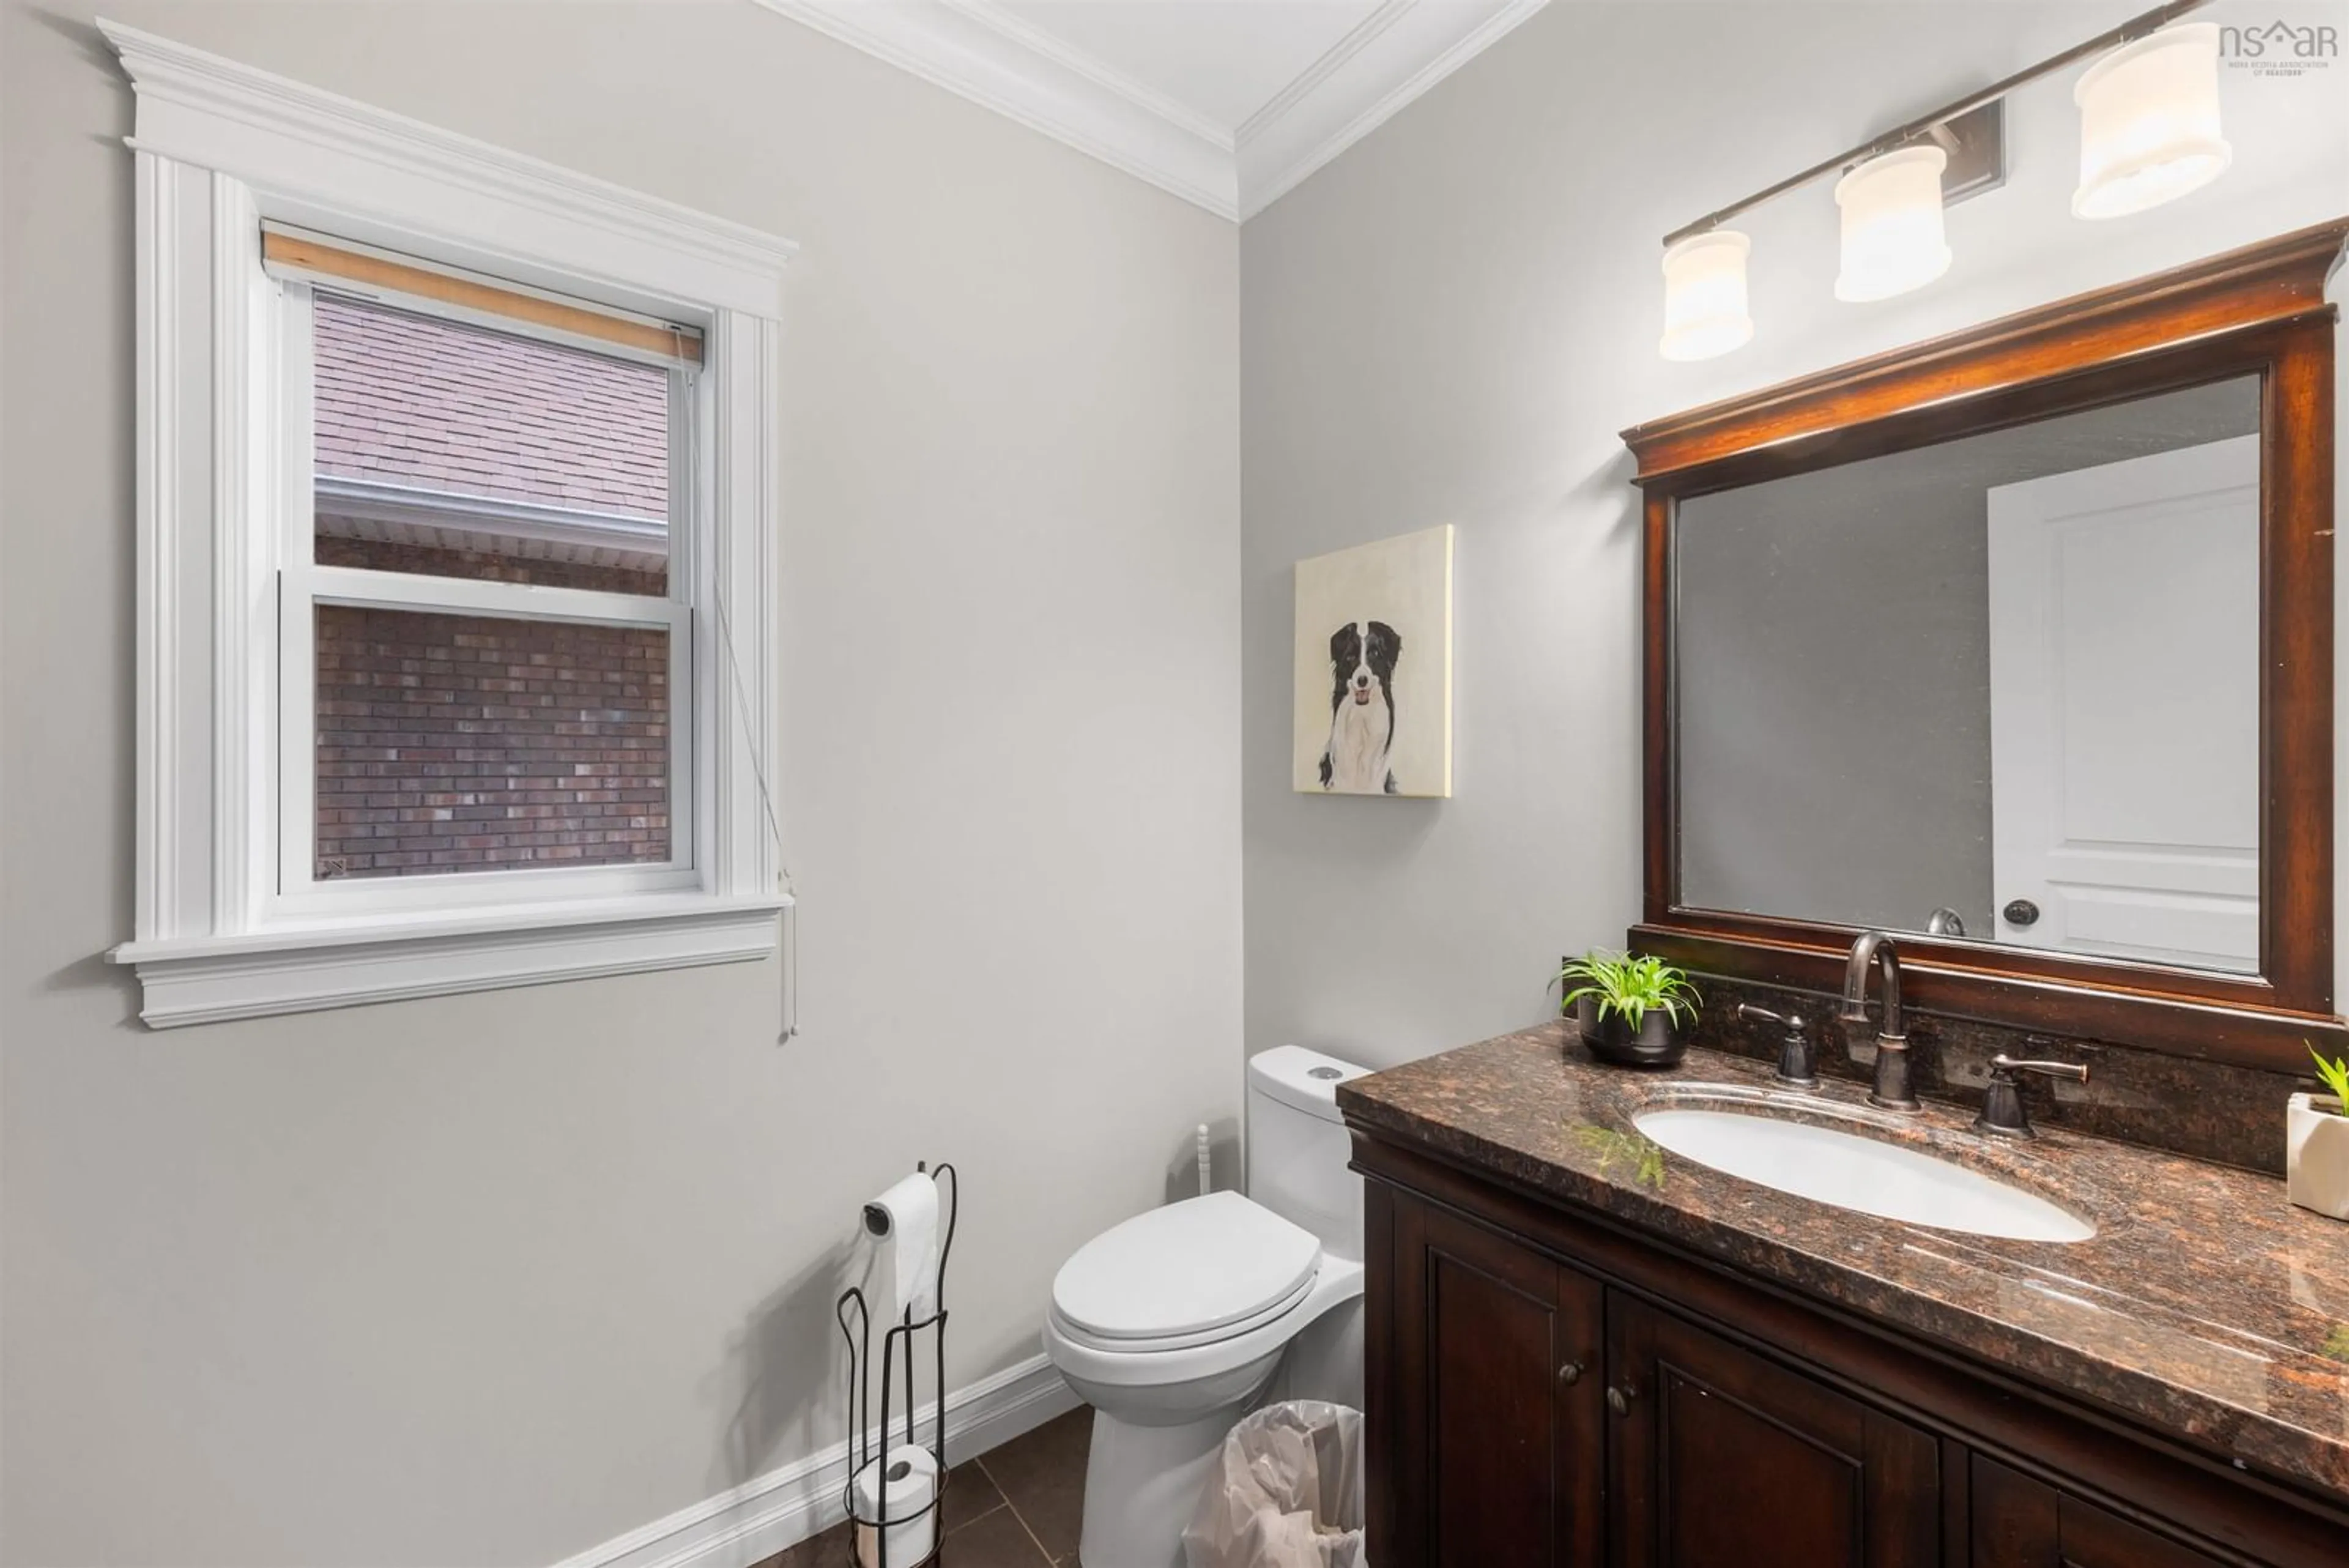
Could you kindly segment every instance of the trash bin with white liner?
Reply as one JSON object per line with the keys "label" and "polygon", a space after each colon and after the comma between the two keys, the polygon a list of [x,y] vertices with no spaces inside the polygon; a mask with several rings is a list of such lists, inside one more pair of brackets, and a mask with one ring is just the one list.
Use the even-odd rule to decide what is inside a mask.
{"label": "trash bin with white liner", "polygon": [[1270,1406],[1242,1419],[1227,1436],[1184,1541],[1186,1568],[1365,1568],[1362,1416],[1348,1407],[1317,1401],[1296,1401]]}

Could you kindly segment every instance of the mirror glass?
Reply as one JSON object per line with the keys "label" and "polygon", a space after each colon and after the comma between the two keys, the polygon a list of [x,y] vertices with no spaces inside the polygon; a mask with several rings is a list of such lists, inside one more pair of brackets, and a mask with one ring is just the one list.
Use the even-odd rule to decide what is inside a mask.
{"label": "mirror glass", "polygon": [[1682,500],[1674,531],[1673,685],[1681,905],[2241,972],[2260,967],[2260,381],[2248,376]]}

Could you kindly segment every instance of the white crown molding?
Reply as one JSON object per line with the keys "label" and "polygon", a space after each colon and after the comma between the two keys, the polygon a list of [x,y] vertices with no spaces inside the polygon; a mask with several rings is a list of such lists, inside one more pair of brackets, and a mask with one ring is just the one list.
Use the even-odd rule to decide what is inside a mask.
{"label": "white crown molding", "polygon": [[[844,1517],[841,1501],[849,1474],[849,1448],[845,1440],[561,1562],[556,1568],[749,1568],[836,1524]],[[948,1397],[947,1459],[956,1464],[998,1446],[1077,1406],[1078,1401],[1056,1369],[1040,1355],[954,1393]],[[926,1404],[918,1414],[917,1430],[926,1428],[936,1407]]]}
{"label": "white crown molding", "polygon": [[1229,220],[1250,218],[1542,7],[1547,0],[1387,0],[1239,127],[1221,128],[984,0],[756,0],[759,4],[1022,123]]}
{"label": "white crown molding", "polygon": [[943,4],[1069,71],[1081,77],[1220,151],[1229,153],[1234,144],[1234,133],[1068,45],[1052,35],[1019,19],[992,0],[939,0]]}
{"label": "white crown molding", "polygon": [[1237,217],[1237,191],[1231,139],[1135,83],[1035,33],[979,0],[755,0],[758,4],[1013,119],[1227,219]]}
{"label": "white crown molding", "polygon": [[1242,221],[1254,216],[1541,9],[1548,0],[1389,0],[1239,129],[1236,145]]}
{"label": "white crown molding", "polygon": [[[604,256],[614,278],[658,288],[666,299],[719,305],[771,318],[781,316],[781,275],[797,245],[756,230],[101,18],[97,23],[138,90],[132,149],[230,175],[266,194],[263,216],[322,227],[360,242],[453,221],[466,230],[497,236],[501,275],[531,284],[536,266],[577,276],[580,256]],[[363,213],[350,213],[353,164],[367,167]]]}

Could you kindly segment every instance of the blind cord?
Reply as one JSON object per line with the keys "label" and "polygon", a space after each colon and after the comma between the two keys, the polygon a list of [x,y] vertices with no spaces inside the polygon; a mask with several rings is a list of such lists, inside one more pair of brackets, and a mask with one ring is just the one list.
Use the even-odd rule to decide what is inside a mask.
{"label": "blind cord", "polygon": [[[777,1044],[788,1044],[799,1034],[799,974],[795,885],[791,873],[776,806],[758,746],[750,746],[750,760],[764,817],[776,851],[778,889],[793,901],[779,909],[780,1025]],[[740,664],[735,646],[724,588],[713,564],[709,578],[721,649],[728,664],[735,708],[748,741],[755,742],[757,728],[744,696]],[[689,425],[689,460],[687,464],[688,517],[697,515],[701,458],[701,422],[697,400]]]}
{"label": "blind cord", "polygon": [[[781,1021],[777,1044],[787,1044],[798,1035],[798,971],[796,902],[778,909],[781,994]],[[787,897],[796,898],[795,888],[784,853],[783,843],[771,794],[754,744],[750,759],[765,818],[778,855],[778,886]],[[734,649],[723,588],[715,585],[713,573],[713,599],[723,648],[731,673],[737,708],[748,736],[756,735],[742,691],[740,661]]]}

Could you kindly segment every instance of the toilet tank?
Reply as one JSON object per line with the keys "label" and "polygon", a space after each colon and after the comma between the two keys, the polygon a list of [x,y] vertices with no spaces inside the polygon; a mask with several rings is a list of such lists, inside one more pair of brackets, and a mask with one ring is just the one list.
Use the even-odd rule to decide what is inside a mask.
{"label": "toilet tank", "polygon": [[1369,1070],[1297,1045],[1285,1045],[1263,1052],[1247,1062],[1246,1183],[1250,1199],[1315,1234],[1330,1254],[1359,1262],[1362,1256],[1362,1184],[1348,1166],[1351,1145],[1334,1098],[1338,1084],[1365,1075]]}

